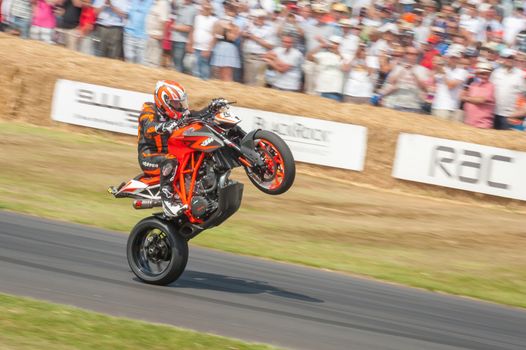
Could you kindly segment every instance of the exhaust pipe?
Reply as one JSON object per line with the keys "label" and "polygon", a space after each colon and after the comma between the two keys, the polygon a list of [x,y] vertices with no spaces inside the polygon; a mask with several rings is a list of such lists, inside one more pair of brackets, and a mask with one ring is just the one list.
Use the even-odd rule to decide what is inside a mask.
{"label": "exhaust pipe", "polygon": [[151,199],[146,199],[144,200],[134,200],[133,204],[133,208],[136,209],[148,209],[156,207],[161,207],[162,203],[160,199],[156,199],[150,200]]}

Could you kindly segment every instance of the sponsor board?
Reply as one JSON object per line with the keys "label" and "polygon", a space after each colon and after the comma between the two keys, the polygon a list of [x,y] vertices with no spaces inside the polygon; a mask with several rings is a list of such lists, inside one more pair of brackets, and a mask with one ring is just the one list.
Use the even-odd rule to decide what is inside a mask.
{"label": "sponsor board", "polygon": [[399,134],[392,176],[396,178],[430,184],[522,200],[526,200],[526,152],[521,152],[464,142],[412,134]]}
{"label": "sponsor board", "polygon": [[148,101],[153,102],[153,95],[96,85],[66,80],[57,80],[55,86],[52,104],[52,119],[62,122],[94,128],[133,135],[137,135],[137,127],[138,119],[143,103]]}
{"label": "sponsor board", "polygon": [[[272,131],[280,135],[287,143],[291,149],[296,160],[308,163],[354,170],[362,171],[364,166],[367,138],[367,131],[366,127],[302,117],[238,107],[232,107],[232,112],[242,119],[241,126],[247,131],[260,128]],[[52,103],[52,118],[57,121],[133,135],[137,135],[137,120],[144,102],[153,101],[153,94],[148,94],[67,80],[57,80]]]}
{"label": "sponsor board", "polygon": [[367,128],[360,126],[334,122],[264,111],[232,106],[232,111],[242,120],[241,125],[245,130],[262,129],[274,132],[282,137],[290,147],[296,160],[322,165],[360,171],[364,170],[364,164],[366,152],[367,134]]}

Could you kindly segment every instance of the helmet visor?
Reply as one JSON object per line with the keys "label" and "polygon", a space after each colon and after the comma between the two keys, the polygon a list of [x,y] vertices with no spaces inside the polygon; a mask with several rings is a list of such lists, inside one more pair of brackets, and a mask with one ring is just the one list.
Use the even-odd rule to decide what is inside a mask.
{"label": "helmet visor", "polygon": [[186,112],[184,111],[188,110],[188,100],[186,94],[185,94],[178,100],[171,100],[169,101],[169,105],[171,108],[172,109],[178,112]]}

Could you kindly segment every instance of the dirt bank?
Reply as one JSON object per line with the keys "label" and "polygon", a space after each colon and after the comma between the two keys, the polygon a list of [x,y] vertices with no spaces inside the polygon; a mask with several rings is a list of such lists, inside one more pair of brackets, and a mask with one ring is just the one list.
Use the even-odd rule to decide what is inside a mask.
{"label": "dirt bank", "polygon": [[484,201],[516,207],[526,207],[526,203],[497,197],[398,180],[391,177],[391,170],[397,138],[400,132],[414,133],[522,151],[526,151],[526,135],[521,133],[479,130],[463,125],[434,119],[427,116],[396,112],[392,110],[347,104],[341,104],[322,98],[292,93],[285,93],[263,88],[252,88],[238,84],[214,81],[204,82],[198,79],[172,71],[148,68],[113,60],[87,56],[58,47],[20,39],[0,34],[0,48],[4,54],[0,56],[0,103],[8,107],[0,118],[22,120],[41,125],[54,125],[50,118],[51,100],[55,81],[61,78],[150,93],[157,79],[168,78],[182,82],[190,93],[191,101],[196,108],[205,105],[209,99],[219,96],[234,100],[241,106],[361,125],[368,127],[368,149],[364,173],[304,165],[300,167],[305,171],[318,172],[326,176],[377,187],[465,201]]}

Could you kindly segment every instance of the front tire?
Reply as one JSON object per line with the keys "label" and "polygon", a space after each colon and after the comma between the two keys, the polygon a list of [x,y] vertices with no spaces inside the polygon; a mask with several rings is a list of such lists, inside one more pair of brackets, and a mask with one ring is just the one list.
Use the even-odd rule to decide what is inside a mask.
{"label": "front tire", "polygon": [[185,269],[188,259],[188,245],[186,240],[177,232],[177,228],[175,224],[171,222],[163,220],[155,216],[151,216],[140,221],[132,230],[128,239],[127,246],[127,257],[129,265],[133,273],[141,280],[146,283],[160,285],[166,285],[171,283],[178,279]]}
{"label": "front tire", "polygon": [[265,166],[261,168],[244,168],[251,182],[262,192],[272,195],[278,195],[287,192],[293,184],[296,172],[294,159],[289,147],[281,137],[272,132],[264,130],[259,130],[254,135],[255,151],[259,153],[265,162]]}

